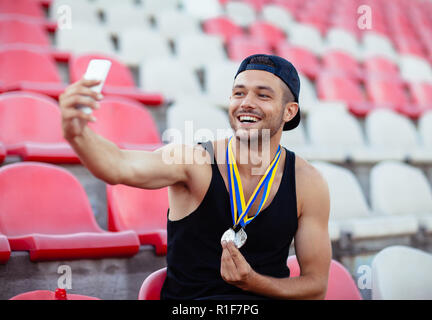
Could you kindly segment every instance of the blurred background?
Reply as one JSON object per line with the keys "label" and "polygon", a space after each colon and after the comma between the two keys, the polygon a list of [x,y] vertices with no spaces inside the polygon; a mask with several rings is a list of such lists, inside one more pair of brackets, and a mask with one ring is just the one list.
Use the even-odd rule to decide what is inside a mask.
{"label": "blurred background", "polygon": [[[363,299],[420,298],[432,299],[432,278],[430,273],[432,254],[432,0],[124,0],[0,0],[0,262],[0,299],[8,299],[17,294],[34,290],[55,290],[59,276],[57,266],[64,264],[71,266],[73,277],[72,292],[108,299],[136,299],[143,280],[150,274],[166,265],[166,212],[168,205],[166,190],[138,190],[122,186],[109,186],[89,173],[62,136],[58,98],[67,86],[82,77],[90,60],[96,58],[111,59],[112,66],[103,90],[104,100],[94,114],[98,121],[90,125],[95,131],[125,149],[153,150],[167,142],[195,142],[220,137],[217,130],[230,130],[227,111],[234,76],[241,60],[252,53],[278,54],[294,64],[301,77],[300,104],[302,119],[299,127],[283,134],[281,144],[312,163],[328,181],[331,200],[330,234],[334,260],[341,265],[356,296]],[[341,283],[335,280],[336,288],[349,288]],[[185,123],[194,125],[191,132]]]}

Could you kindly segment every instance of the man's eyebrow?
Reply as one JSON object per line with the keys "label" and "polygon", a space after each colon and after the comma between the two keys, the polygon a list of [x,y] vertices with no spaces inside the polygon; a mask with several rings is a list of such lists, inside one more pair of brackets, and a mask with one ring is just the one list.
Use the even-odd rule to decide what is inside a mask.
{"label": "man's eyebrow", "polygon": [[[271,87],[267,86],[258,86],[254,87],[257,88],[259,90],[267,90],[273,93],[275,92]],[[245,86],[241,84],[238,84],[234,86],[233,89],[244,89],[245,87]]]}

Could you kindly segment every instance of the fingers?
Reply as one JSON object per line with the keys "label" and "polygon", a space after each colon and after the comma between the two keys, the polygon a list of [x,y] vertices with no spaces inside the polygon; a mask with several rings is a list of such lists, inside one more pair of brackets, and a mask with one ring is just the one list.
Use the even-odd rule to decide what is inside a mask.
{"label": "fingers", "polygon": [[98,102],[92,98],[87,96],[79,95],[68,95],[70,96],[62,97],[62,101],[61,103],[65,109],[68,109],[75,108],[80,105],[85,106],[91,107],[93,109],[98,109],[100,106]]}
{"label": "fingers", "polygon": [[224,280],[228,282],[233,281],[235,281],[236,277],[236,267],[234,262],[227,247],[227,242],[223,240],[222,244],[223,252],[222,250],[221,265],[221,275]]}
{"label": "fingers", "polygon": [[227,243],[227,248],[234,263],[237,267],[240,267],[247,262],[244,257],[234,243],[234,242],[231,241]]}
{"label": "fingers", "polygon": [[84,112],[78,109],[72,108],[74,109],[70,109],[64,110],[63,115],[63,120],[65,121],[69,121],[73,119],[74,118],[79,118],[86,121],[94,122],[97,120],[96,119],[93,115],[84,113]]}

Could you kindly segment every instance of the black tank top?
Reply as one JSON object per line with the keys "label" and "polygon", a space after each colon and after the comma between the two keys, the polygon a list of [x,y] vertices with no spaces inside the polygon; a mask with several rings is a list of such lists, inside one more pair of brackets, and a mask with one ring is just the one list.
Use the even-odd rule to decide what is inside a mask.
{"label": "black tank top", "polygon": [[[220,275],[220,267],[222,248],[220,243],[222,234],[233,225],[229,195],[215,159],[211,142],[207,142],[203,145],[213,158],[211,183],[201,203],[196,210],[181,220],[173,221],[168,220],[167,227],[168,246],[167,251],[167,276],[161,291],[161,299],[256,299],[265,298],[242,290],[225,282]],[[279,278],[289,277],[290,272],[287,266],[287,260],[290,245],[297,230],[297,211],[295,181],[295,154],[287,149],[283,174],[279,188],[271,203],[246,227],[247,241],[239,250],[254,270],[261,274]]]}

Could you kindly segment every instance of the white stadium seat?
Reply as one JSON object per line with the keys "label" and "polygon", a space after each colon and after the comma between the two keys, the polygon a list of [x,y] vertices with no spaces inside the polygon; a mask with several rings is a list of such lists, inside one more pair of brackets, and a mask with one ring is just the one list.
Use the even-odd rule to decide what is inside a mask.
{"label": "white stadium seat", "polygon": [[230,102],[229,98],[232,92],[232,88],[234,80],[234,77],[239,66],[238,63],[227,60],[228,61],[210,62],[205,65],[204,69],[205,81],[205,91],[210,101],[216,105],[224,108],[228,108]]}
{"label": "white stadium seat", "polygon": [[256,14],[254,8],[245,2],[230,1],[225,4],[225,11],[227,16],[236,24],[243,27],[246,27],[253,23],[256,19]]}
{"label": "white stadium seat", "polygon": [[[218,0],[181,0],[182,7],[185,12],[201,20],[204,20],[222,15],[223,11],[221,6]],[[155,1],[161,1],[157,0]]]}
{"label": "white stadium seat", "polygon": [[355,58],[359,60],[362,56],[359,42],[357,40],[353,34],[345,30],[336,28],[331,28],[333,29],[328,30],[325,41],[324,46],[325,44],[325,50],[333,50],[335,49],[339,51],[343,51],[347,53]]}
{"label": "white stadium seat", "polygon": [[432,83],[432,69],[428,61],[416,56],[408,55],[401,55],[399,59],[399,66],[401,75],[404,80],[412,82],[418,81],[419,82],[424,81]]}
{"label": "white stadium seat", "polygon": [[363,51],[362,53],[364,58],[369,57],[378,56],[382,56],[387,58],[396,63],[398,62],[398,55],[393,46],[392,42],[388,38],[383,35],[372,32],[366,32],[363,37]]}
{"label": "white stadium seat", "polygon": [[86,0],[53,0],[49,8],[48,14],[50,19],[63,23],[70,19],[70,27],[74,27],[76,24],[84,22],[85,23],[98,25],[100,22],[97,5]]}
{"label": "white stadium seat", "polygon": [[141,0],[142,4],[143,11],[149,16],[154,16],[160,13],[160,12],[177,10],[179,7],[179,0],[162,0],[164,1],[158,0]]}
{"label": "white stadium seat", "polygon": [[421,138],[422,144],[424,148],[432,148],[432,111],[431,111],[424,113],[418,122],[418,130]]}
{"label": "white stadium seat", "polygon": [[196,18],[182,11],[176,10],[170,11],[163,11],[155,15],[155,17],[157,28],[161,35],[173,40],[179,36],[184,35],[195,34],[199,34],[202,32],[200,28],[199,20]]}
{"label": "white stadium seat", "polygon": [[432,270],[432,255],[422,250],[404,246],[391,246],[382,250],[373,258],[372,265],[372,300],[432,300],[432,275],[430,271]]}
{"label": "white stadium seat", "polygon": [[432,191],[430,186],[426,177],[420,169],[406,164],[394,161],[383,161],[372,168],[370,175],[370,195],[372,208],[376,211],[385,214],[397,216],[412,216],[417,218],[421,227],[422,227],[428,232],[432,231]]}
{"label": "white stadium seat", "polygon": [[324,42],[319,30],[311,25],[304,24],[294,23],[288,31],[289,37],[288,36],[289,41],[292,45],[306,48],[312,52],[317,55],[321,55],[324,50]]}
{"label": "white stadium seat", "polygon": [[152,28],[150,21],[146,16],[143,10],[132,6],[126,6],[119,5],[115,6],[109,6],[105,8],[105,26],[109,29],[111,33],[117,35],[124,30],[132,28],[141,29],[142,31],[151,30]]}
{"label": "white stadium seat", "polygon": [[341,233],[349,234],[352,240],[389,237],[413,234],[417,233],[418,225],[416,219],[412,217],[396,217],[380,215],[374,212],[369,208],[362,190],[354,174],[348,169],[328,163],[322,162],[312,162],[311,164],[319,170],[328,183],[330,196],[330,221],[337,225]]}
{"label": "white stadium seat", "polygon": [[293,22],[293,18],[288,10],[281,6],[269,4],[270,5],[266,5],[262,8],[261,15],[262,20],[269,22],[278,27],[283,31],[288,32]]}

